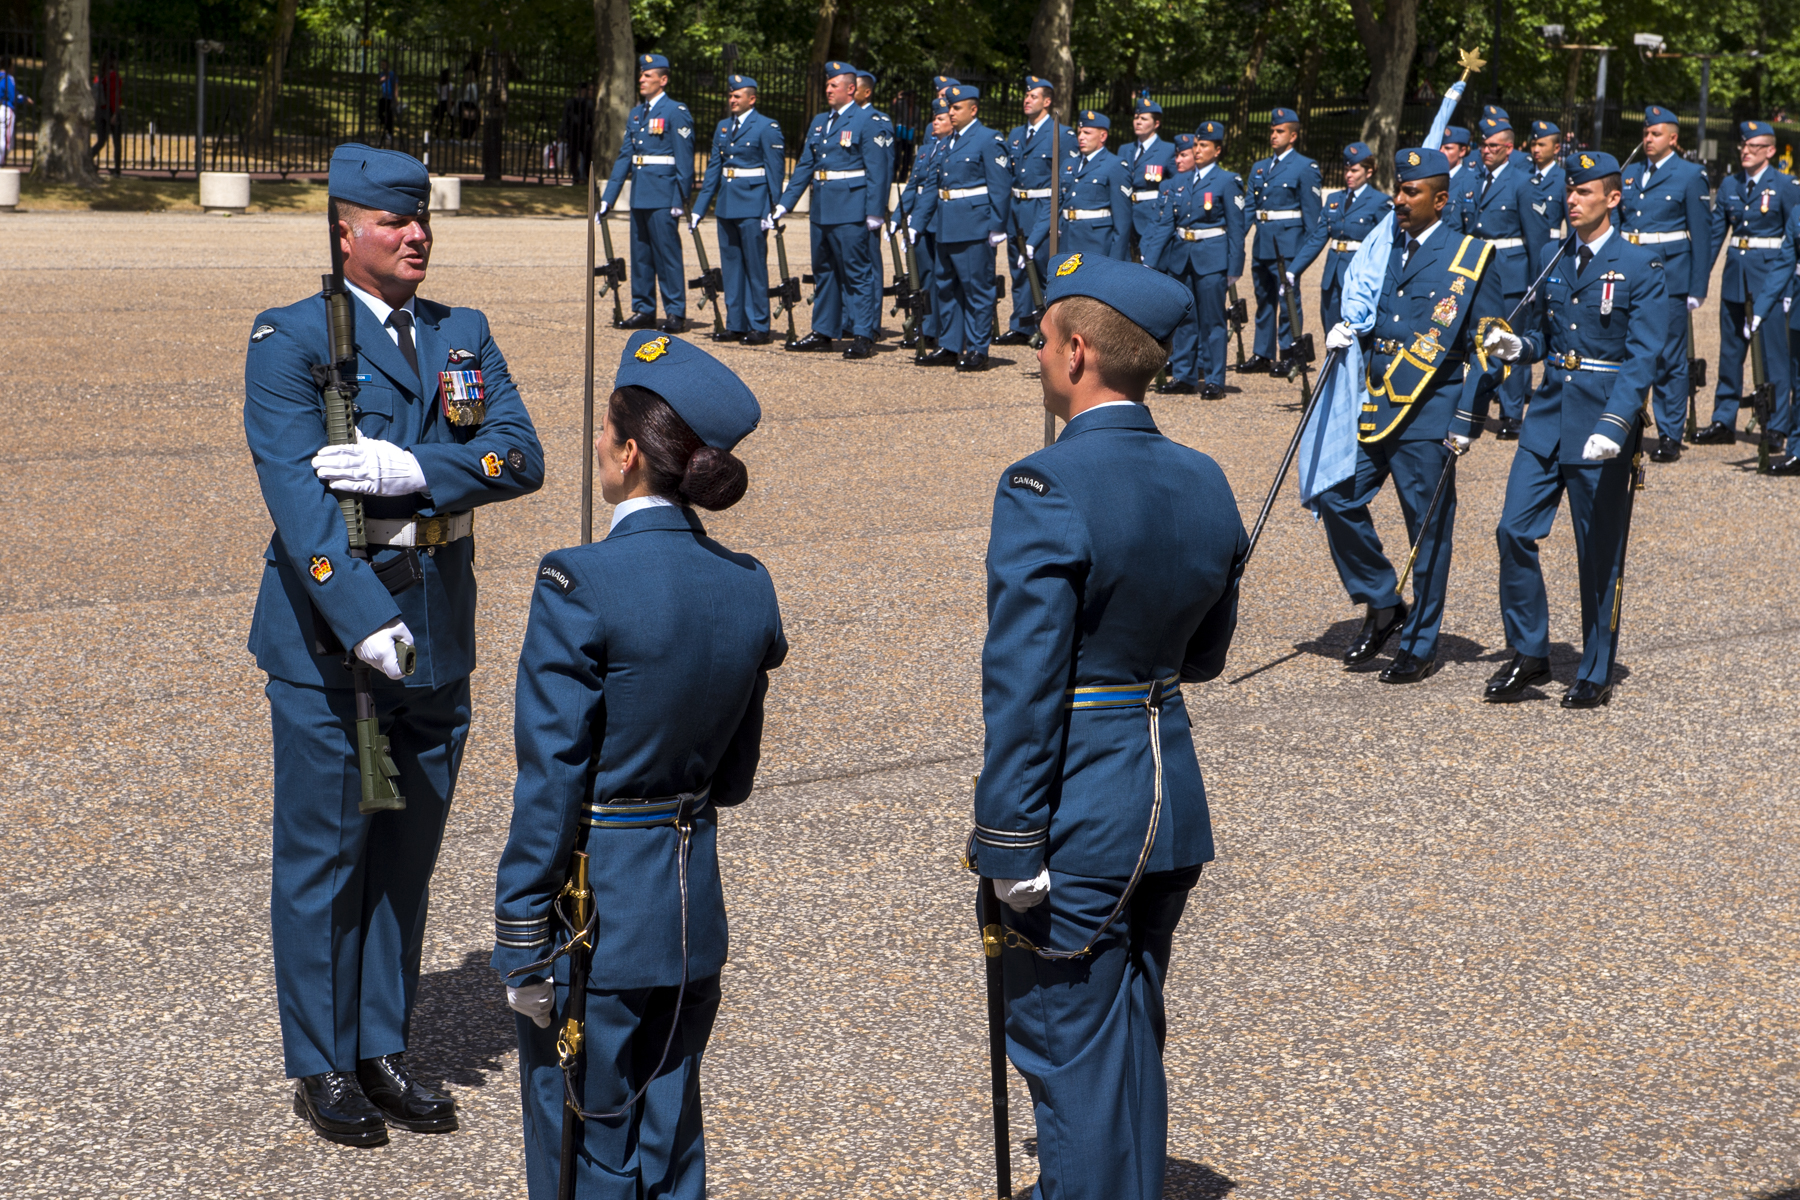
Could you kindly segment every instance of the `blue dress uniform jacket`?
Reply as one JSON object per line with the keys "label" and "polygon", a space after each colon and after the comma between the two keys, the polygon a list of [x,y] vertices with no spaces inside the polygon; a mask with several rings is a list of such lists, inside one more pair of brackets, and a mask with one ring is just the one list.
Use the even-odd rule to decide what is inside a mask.
{"label": "blue dress uniform jacket", "polygon": [[1239,178],[1216,164],[1175,176],[1165,184],[1157,220],[1140,244],[1145,262],[1179,279],[1191,292],[1195,304],[1190,319],[1177,328],[1171,340],[1170,371],[1172,381],[1198,385],[1202,380],[1223,386],[1226,363],[1227,322],[1225,312],[1227,280],[1239,277],[1244,271],[1246,219]]}
{"label": "blue dress uniform jacket", "polygon": [[[871,139],[877,152],[885,154],[884,178],[890,181],[883,186],[880,197],[883,217],[887,214],[898,151],[899,137],[890,115],[870,104],[859,105],[872,121]],[[867,232],[873,284],[863,296],[871,328],[879,331],[881,320],[883,277],[883,237],[880,229]]]}
{"label": "blue dress uniform jacket", "polygon": [[[1127,258],[1133,222],[1129,174],[1117,156],[1103,146],[1090,156],[1077,155],[1064,161],[1059,185],[1063,210],[1060,216],[1058,253],[1074,251],[1097,253],[1120,260]],[[1046,210],[1027,238],[1034,250],[1045,249],[1048,240],[1050,213]]]}
{"label": "blue dress uniform jacket", "polygon": [[[1262,159],[1254,165],[1248,181],[1249,205],[1254,223],[1251,277],[1257,305],[1254,318],[1254,354],[1272,360],[1292,345],[1295,331],[1291,329],[1288,309],[1281,297],[1278,261],[1286,261],[1290,272],[1306,235],[1317,225],[1322,207],[1322,175],[1315,161],[1290,149],[1281,156]],[[1298,291],[1293,296],[1295,314],[1302,312]]]}
{"label": "blue dress uniform jacket", "polygon": [[[404,1050],[416,991],[429,888],[470,719],[468,675],[475,665],[474,540],[467,537],[418,552],[423,580],[394,597],[367,564],[350,558],[341,509],[309,463],[326,441],[322,399],[309,369],[331,357],[324,299],[316,296],[257,316],[246,355],[244,429],[275,530],[268,547],[249,642],[268,680],[274,760],[271,925],[286,1074],[294,1077],[356,1069],[358,1060]],[[420,372],[414,372],[367,307],[354,297],[358,430],[412,451],[426,477],[429,493],[364,500],[368,517],[395,519],[443,516],[535,491],[543,482],[543,455],[535,432],[481,312],[416,300],[414,330]],[[342,645],[350,648],[395,616],[405,621],[417,641],[418,671],[400,683],[375,675],[376,713],[390,741],[406,809],[362,815],[350,673],[342,665],[343,653],[314,654],[314,606]],[[474,426],[450,426],[439,398],[439,371],[480,369],[488,406],[485,420]],[[407,550],[374,549],[374,562],[384,564]]]}
{"label": "blue dress uniform jacket", "polygon": [[885,217],[893,163],[891,123],[876,120],[872,113],[851,102],[840,114],[828,109],[813,118],[794,172],[779,202],[790,211],[804,190],[811,187],[810,216],[815,287],[812,321],[813,330],[833,339],[848,334],[874,338],[881,286],[864,222]]}
{"label": "blue dress uniform jacket", "polygon": [[1141,244],[1142,239],[1156,222],[1162,185],[1175,174],[1176,151],[1172,142],[1158,136],[1147,146],[1136,140],[1121,148],[1119,156],[1129,174],[1133,212],[1134,240]]}
{"label": "blue dress uniform jacket", "polygon": [[[1765,271],[1762,285],[1751,311],[1763,320],[1764,329],[1787,329],[1788,350],[1784,359],[1771,362],[1765,358],[1770,380],[1776,387],[1776,407],[1769,422],[1769,431],[1790,439],[1800,424],[1800,400],[1792,383],[1800,376],[1800,302],[1800,287],[1796,286],[1800,237],[1800,204],[1790,211],[1776,262]],[[1800,448],[1790,444],[1787,448],[1790,455]],[[1785,373],[1776,369],[1785,366]]]}
{"label": "blue dress uniform jacket", "polygon": [[1478,438],[1499,363],[1482,364],[1475,348],[1483,320],[1506,315],[1492,248],[1439,221],[1403,266],[1400,241],[1392,249],[1373,328],[1364,338],[1368,359],[1354,476],[1319,494],[1315,502],[1341,579],[1352,601],[1385,609],[1400,603],[1396,574],[1370,519],[1368,504],[1391,475],[1408,531],[1420,548],[1414,575],[1414,603],[1401,630],[1398,649],[1427,661],[1434,658],[1448,580],[1456,509],[1454,478],[1428,529],[1420,527],[1450,452],[1442,443],[1448,435]]}
{"label": "blue dress uniform jacket", "polygon": [[1567,175],[1562,166],[1554,162],[1541,170],[1534,165],[1531,169],[1531,181],[1536,194],[1533,204],[1534,208],[1545,220],[1551,237],[1557,237],[1566,220]]}
{"label": "blue dress uniform jacket", "polygon": [[988,234],[1005,232],[1010,214],[1011,169],[1003,137],[975,120],[949,139],[930,167],[936,190],[920,211],[933,233],[935,306],[938,317],[936,334],[940,347],[961,353],[986,354],[991,341],[997,300],[994,288],[994,248],[987,243]]}
{"label": "blue dress uniform jacket", "polygon": [[628,114],[626,131],[602,198],[610,208],[628,177],[631,181],[632,306],[634,314],[654,316],[659,288],[665,314],[670,319],[685,318],[687,288],[680,222],[670,209],[686,209],[694,178],[693,143],[694,123],[688,108],[665,93],[652,105],[640,102]]}
{"label": "blue dress uniform jacket", "polygon": [[[1492,269],[1498,273],[1506,296],[1516,303],[1543,268],[1538,250],[1551,238],[1551,223],[1539,208],[1528,159],[1516,152],[1496,177],[1489,169],[1471,183],[1457,207],[1463,230],[1497,244]],[[1531,389],[1531,371],[1523,364],[1517,364],[1498,389],[1502,417],[1514,420],[1520,418]]]}
{"label": "blue dress uniform jacket", "polygon": [[1663,275],[1668,295],[1663,336],[1655,373],[1653,410],[1659,434],[1678,439],[1682,436],[1688,385],[1686,334],[1689,320],[1687,296],[1705,297],[1713,261],[1708,181],[1703,168],[1672,153],[1653,168],[1635,164],[1624,170],[1622,201],[1612,216],[1615,226],[1626,240],[1642,246],[1663,263]]}
{"label": "blue dress uniform jacket", "polygon": [[782,132],[776,122],[753,109],[739,117],[727,116],[715,131],[708,163],[692,212],[702,216],[715,201],[720,264],[724,281],[728,330],[765,333],[769,327],[767,235],[759,222],[771,213],[780,194],[784,167]]}
{"label": "blue dress uniform jacket", "polygon": [[[1537,545],[1548,534],[1565,489],[1577,547],[1584,647],[1578,678],[1604,686],[1610,679],[1618,631],[1612,623],[1613,593],[1620,580],[1620,549],[1633,454],[1639,441],[1640,419],[1656,372],[1668,306],[1663,262],[1646,247],[1633,245],[1614,232],[1579,274],[1577,253],[1567,253],[1549,273],[1529,327],[1521,330],[1525,357],[1544,362],[1544,376],[1525,418],[1508,481],[1505,504],[1498,527],[1500,608],[1508,642],[1519,653],[1546,658],[1550,651],[1548,606]],[[1593,434],[1600,434],[1625,448],[1618,457],[1603,462],[1583,460],[1582,449]],[[1545,248],[1545,261],[1557,250],[1554,242]]]}
{"label": "blue dress uniform jacket", "polygon": [[[509,837],[497,871],[495,969],[506,974],[546,958],[562,931],[551,911],[574,848],[587,850],[598,921],[589,985],[584,1107],[613,1112],[648,1079],[672,1020],[679,1022],[667,1069],[627,1117],[584,1122],[578,1196],[701,1196],[705,1189],[697,1070],[718,1001],[717,976],[727,957],[727,927],[716,855],[717,813],[748,798],[758,764],[768,672],[782,664],[786,649],[774,587],[761,563],[712,541],[691,509],[665,505],[629,513],[603,541],[548,554],[540,565],[518,669],[515,720],[518,771]],[[555,1047],[557,1024],[543,1031],[518,1018],[529,1186],[533,1199],[555,1196],[564,1090]],[[694,802],[688,885],[687,959],[683,964],[677,829],[654,812],[635,814],[621,805],[703,793]],[[567,958],[557,962],[558,1011],[566,998]],[[685,978],[679,1012],[674,996]]]}
{"label": "blue dress uniform jacket", "polygon": [[[1726,176],[1715,195],[1709,233],[1712,255],[1724,254],[1720,312],[1720,356],[1713,421],[1734,425],[1741,399],[1748,344],[1742,332],[1751,305],[1762,291],[1768,272],[1781,270],[1780,246],[1792,211],[1800,204],[1800,183],[1769,165],[1754,183],[1741,170]],[[1764,363],[1779,396],[1787,390],[1787,340],[1778,323],[1767,322],[1757,335],[1763,339]]]}
{"label": "blue dress uniform jacket", "polygon": [[1472,152],[1449,175],[1448,194],[1445,206],[1440,212],[1440,220],[1451,228],[1461,228],[1461,219],[1457,214],[1459,202],[1468,191],[1471,183],[1477,184],[1481,175],[1482,166],[1477,152]]}
{"label": "blue dress uniform jacket", "polygon": [[932,136],[916,155],[908,181],[902,192],[899,211],[903,225],[918,233],[912,249],[913,259],[919,278],[919,288],[926,300],[925,312],[921,313],[917,329],[920,336],[935,339],[939,335],[941,324],[937,310],[935,272],[935,239],[929,230],[931,212],[936,203],[936,162],[947,146],[948,139]]}
{"label": "blue dress uniform jacket", "polygon": [[1318,224],[1313,227],[1289,267],[1297,275],[1309,267],[1323,251],[1325,257],[1320,278],[1321,300],[1321,328],[1328,330],[1340,321],[1343,281],[1357,248],[1392,207],[1391,197],[1366,183],[1352,198],[1348,189],[1341,189],[1330,196],[1323,206]]}
{"label": "blue dress uniform jacket", "polygon": [[1053,114],[1047,114],[1034,129],[1024,123],[1013,128],[1005,139],[1012,176],[1012,201],[1008,232],[1014,243],[1008,257],[1013,289],[1013,301],[1009,327],[1012,332],[1030,332],[1035,326],[1028,318],[1035,304],[1026,270],[1018,264],[1023,244],[1029,241],[1031,231],[1043,220],[1047,232],[1055,152],[1059,147],[1064,161],[1079,154],[1076,132],[1069,126],[1060,126],[1060,133],[1052,129]]}

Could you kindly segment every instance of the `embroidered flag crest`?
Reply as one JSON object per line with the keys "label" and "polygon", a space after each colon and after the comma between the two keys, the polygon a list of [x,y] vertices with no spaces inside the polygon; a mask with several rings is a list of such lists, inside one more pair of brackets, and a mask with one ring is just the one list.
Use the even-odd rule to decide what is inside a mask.
{"label": "embroidered flag crest", "polygon": [[1447,296],[1438,301],[1433,310],[1432,319],[1435,323],[1447,327],[1451,325],[1457,315],[1458,307],[1456,299],[1452,296]]}

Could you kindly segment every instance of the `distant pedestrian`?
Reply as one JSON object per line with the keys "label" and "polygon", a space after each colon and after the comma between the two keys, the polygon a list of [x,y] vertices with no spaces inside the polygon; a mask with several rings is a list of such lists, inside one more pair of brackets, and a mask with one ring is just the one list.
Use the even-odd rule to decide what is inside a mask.
{"label": "distant pedestrian", "polygon": [[437,88],[437,99],[432,113],[431,132],[433,137],[438,136],[442,124],[450,119],[454,89],[449,68],[443,68],[439,74]]}
{"label": "distant pedestrian", "polygon": [[584,184],[591,166],[595,119],[595,109],[591,82],[583,81],[578,85],[575,95],[564,104],[559,138],[568,146],[566,162],[571,160],[571,178],[576,185]]}
{"label": "distant pedestrian", "polygon": [[476,73],[472,68],[464,72],[464,82],[458,111],[461,140],[466,142],[473,137],[481,122],[480,96]]}
{"label": "distant pedestrian", "polygon": [[395,127],[398,103],[398,75],[384,58],[379,65],[377,114],[384,144],[396,138]]}
{"label": "distant pedestrian", "polygon": [[91,149],[91,155],[95,168],[99,168],[100,156],[110,137],[112,145],[112,160],[111,175],[118,176],[121,172],[122,146],[122,80],[115,55],[108,53],[102,61],[101,69],[94,79],[95,123],[96,139]]}
{"label": "distant pedestrian", "polygon": [[15,123],[15,111],[21,102],[35,104],[33,100],[19,92],[16,80],[10,72],[12,61],[9,57],[0,57],[0,166],[4,166],[12,149]]}

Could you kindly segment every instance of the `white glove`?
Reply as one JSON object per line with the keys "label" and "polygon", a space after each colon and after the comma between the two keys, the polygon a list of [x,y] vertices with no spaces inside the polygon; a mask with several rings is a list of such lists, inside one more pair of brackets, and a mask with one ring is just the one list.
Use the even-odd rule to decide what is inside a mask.
{"label": "white glove", "polygon": [[871,232],[879,230],[883,223],[883,219],[878,216],[869,216],[865,218],[865,227]]}
{"label": "white glove", "polygon": [[1285,276],[1287,285],[1291,288],[1297,286],[1297,280],[1295,275],[1292,271],[1288,271]]}
{"label": "white glove", "polygon": [[506,987],[507,1004],[510,1008],[531,1020],[540,1029],[549,1028],[554,1011],[554,983],[548,979],[536,982]]}
{"label": "white glove", "polygon": [[415,644],[413,635],[402,620],[395,618],[357,644],[355,651],[357,657],[380,671],[389,679],[397,681],[403,677],[396,643],[403,642],[410,646]]}
{"label": "white glove", "polygon": [[775,219],[768,215],[764,215],[759,222],[760,228],[765,232],[770,232],[774,229]]}
{"label": "white glove", "polygon": [[907,229],[907,241],[909,246],[916,245],[918,234],[917,230],[909,226]]}
{"label": "white glove", "polygon": [[1489,354],[1503,362],[1509,363],[1516,362],[1522,354],[1523,344],[1519,336],[1493,325],[1483,337],[1482,346]]}
{"label": "white glove", "polygon": [[1008,879],[993,879],[993,886],[996,896],[1016,912],[1024,912],[1041,902],[1049,895],[1051,882],[1047,867],[1042,867],[1036,876],[1028,880]]}
{"label": "white glove", "polygon": [[356,443],[324,446],[312,459],[311,464],[319,479],[335,490],[360,495],[396,496],[426,491],[429,485],[414,455],[385,440],[365,438],[358,431]]}
{"label": "white glove", "polygon": [[1035,247],[1028,243],[1024,247],[1024,257],[1029,260],[1034,260],[1035,256]]}
{"label": "white glove", "polygon": [[610,204],[602,199],[596,202],[595,217],[603,216],[609,211]]}
{"label": "white glove", "polygon": [[777,204],[770,218],[771,223],[778,223],[790,211],[783,205]]}
{"label": "white glove", "polygon": [[1003,232],[992,232],[986,237],[989,245],[995,247],[1002,245],[1007,239],[1007,235]]}
{"label": "white glove", "polygon": [[689,223],[690,232],[696,231],[702,218],[699,213],[695,213],[690,216]]}
{"label": "white glove", "polygon": [[1028,259],[1022,255],[1017,258],[1015,266],[1018,271],[1025,271]]}
{"label": "white glove", "polygon": [[1468,451],[1472,443],[1469,437],[1461,435],[1452,434],[1447,439],[1448,446],[1456,456],[1460,457]]}
{"label": "white glove", "polygon": [[1583,454],[1584,461],[1605,461],[1615,457],[1623,450],[1620,444],[1601,434],[1592,434],[1584,445]]}
{"label": "white glove", "polygon": [[1346,322],[1338,322],[1327,334],[1325,342],[1327,350],[1344,350],[1355,344],[1358,339],[1358,335],[1352,326]]}
{"label": "white glove", "polygon": [[1228,287],[1235,287],[1241,278],[1241,276],[1232,276],[1227,279]]}
{"label": "white glove", "polygon": [[1703,300],[1701,297],[1689,296],[1686,299],[1686,307],[1689,312],[1697,311],[1701,307]]}

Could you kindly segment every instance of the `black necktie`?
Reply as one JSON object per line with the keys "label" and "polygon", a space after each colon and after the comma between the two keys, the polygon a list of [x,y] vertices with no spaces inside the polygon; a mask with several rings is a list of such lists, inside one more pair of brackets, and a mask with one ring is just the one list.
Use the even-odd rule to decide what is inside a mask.
{"label": "black necktie", "polygon": [[387,322],[396,330],[398,347],[416,377],[419,371],[419,365],[412,331],[413,323],[412,314],[403,309],[396,309],[390,315]]}
{"label": "black necktie", "polygon": [[1410,258],[1418,251],[1421,243],[1417,237],[1409,237],[1406,243],[1405,256],[1403,264],[1410,262]]}
{"label": "black necktie", "polygon": [[734,118],[730,134],[730,139],[735,141],[741,128],[741,117]]}
{"label": "black necktie", "polygon": [[1577,270],[1577,274],[1579,277],[1590,263],[1594,255],[1593,250],[1584,244],[1579,251],[1579,258]]}

